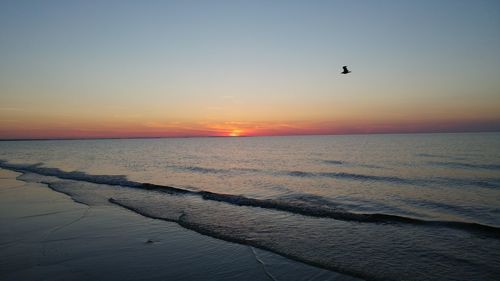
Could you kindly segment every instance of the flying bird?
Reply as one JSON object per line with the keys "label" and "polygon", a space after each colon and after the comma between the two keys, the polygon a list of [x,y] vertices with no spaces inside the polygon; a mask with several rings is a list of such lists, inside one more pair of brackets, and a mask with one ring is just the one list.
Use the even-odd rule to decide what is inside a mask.
{"label": "flying bird", "polygon": [[343,66],[343,72],[340,73],[343,74],[347,74],[352,72],[348,70],[347,67],[348,66]]}

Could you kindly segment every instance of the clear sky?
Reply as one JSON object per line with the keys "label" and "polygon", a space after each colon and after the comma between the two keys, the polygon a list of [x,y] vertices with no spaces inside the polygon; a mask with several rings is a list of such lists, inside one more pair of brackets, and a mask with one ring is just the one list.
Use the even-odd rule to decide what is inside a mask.
{"label": "clear sky", "polygon": [[[200,1],[89,1],[12,1],[0,0],[0,138],[34,138],[265,135],[417,132],[500,131],[500,1],[442,0],[422,1],[274,1]],[[340,75],[342,65],[348,65],[352,74]]]}

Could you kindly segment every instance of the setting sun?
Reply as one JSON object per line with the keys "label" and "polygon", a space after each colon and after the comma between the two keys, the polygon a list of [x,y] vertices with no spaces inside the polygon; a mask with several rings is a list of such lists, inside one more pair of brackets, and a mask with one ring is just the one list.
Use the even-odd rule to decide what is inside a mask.
{"label": "setting sun", "polygon": [[241,135],[243,131],[244,130],[237,129],[233,129],[229,134],[229,136],[234,137],[236,137],[241,136]]}

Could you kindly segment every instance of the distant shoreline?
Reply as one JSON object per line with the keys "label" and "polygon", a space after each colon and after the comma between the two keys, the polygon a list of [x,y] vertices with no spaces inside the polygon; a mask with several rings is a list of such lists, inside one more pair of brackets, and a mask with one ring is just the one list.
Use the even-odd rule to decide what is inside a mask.
{"label": "distant shoreline", "polygon": [[81,140],[108,140],[131,139],[172,139],[195,138],[238,138],[271,137],[290,137],[313,136],[339,136],[362,135],[409,135],[413,134],[416,135],[439,134],[466,134],[489,133],[500,133],[500,130],[493,130],[491,131],[461,131],[439,132],[387,132],[365,133],[353,133],[325,134],[299,134],[277,135],[267,135],[245,136],[246,135],[236,137],[232,136],[148,136],[118,137],[96,137],[64,138],[66,137],[58,138],[14,138],[10,139],[0,138],[0,142],[15,141],[36,141]]}

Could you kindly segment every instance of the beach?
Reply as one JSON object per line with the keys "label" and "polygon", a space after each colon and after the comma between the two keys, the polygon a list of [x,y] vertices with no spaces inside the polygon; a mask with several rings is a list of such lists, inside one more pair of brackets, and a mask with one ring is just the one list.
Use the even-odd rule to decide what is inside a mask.
{"label": "beach", "polygon": [[272,253],[243,245],[222,241],[187,230],[174,223],[147,218],[111,204],[106,204],[90,206],[76,202],[66,195],[52,190],[44,184],[15,180],[19,173],[0,169],[0,219],[2,227],[0,233],[0,250],[2,257],[0,264],[0,280],[236,280],[356,280],[346,276],[293,261]]}

